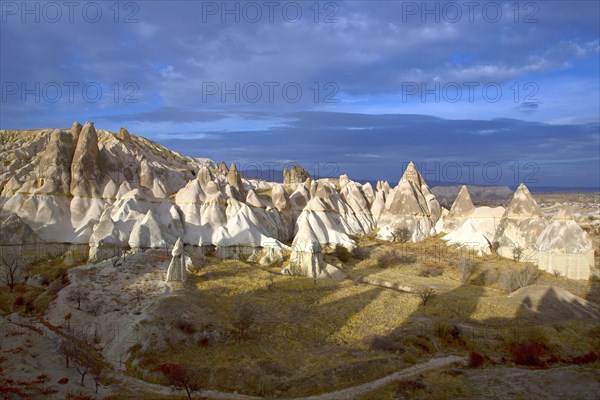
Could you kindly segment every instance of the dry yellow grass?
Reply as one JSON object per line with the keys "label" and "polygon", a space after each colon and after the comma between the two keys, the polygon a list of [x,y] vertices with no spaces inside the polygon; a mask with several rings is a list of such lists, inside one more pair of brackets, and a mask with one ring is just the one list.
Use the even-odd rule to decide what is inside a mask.
{"label": "dry yellow grass", "polygon": [[[277,396],[305,395],[324,392],[375,379],[429,357],[448,353],[465,354],[471,348],[498,360],[506,355],[506,347],[514,337],[541,323],[535,315],[494,285],[487,285],[482,275],[486,269],[521,268],[522,264],[492,256],[471,259],[477,265],[467,284],[462,284],[456,262],[469,254],[453,248],[441,249],[444,244],[439,238],[431,238],[420,244],[405,244],[380,242],[371,238],[362,238],[356,255],[344,264],[350,277],[375,277],[411,287],[434,287],[436,296],[424,306],[417,295],[365,284],[355,284],[352,279],[342,281],[324,280],[315,282],[311,279],[274,275],[274,271],[239,261],[207,261],[197,274],[190,279],[186,289],[165,297],[152,313],[160,318],[148,324],[157,324],[165,335],[176,340],[164,348],[152,347],[134,355],[141,360],[141,366],[130,363],[132,373],[160,383],[160,376],[151,372],[156,365],[167,362],[186,364],[195,370],[210,388],[254,394],[271,394]],[[590,321],[555,321],[564,325],[560,332],[546,321],[541,328],[552,346],[564,346],[566,353],[578,354],[593,348],[593,336],[581,337],[593,327]],[[197,345],[198,336],[193,332],[186,336],[178,332],[177,324],[181,319],[191,324],[195,332],[214,329],[226,334],[222,338]],[[243,307],[251,308],[254,319],[242,336],[237,320]],[[427,263],[435,263],[443,272],[441,276],[419,277],[416,272]],[[461,393],[460,378],[438,376],[450,393]],[[576,285],[582,294],[588,283],[562,283],[562,279],[546,276],[553,285]],[[373,338],[383,338],[381,347],[371,348]],[[444,396],[430,388],[423,395]],[[454,328],[460,332],[457,338],[447,336]]]}

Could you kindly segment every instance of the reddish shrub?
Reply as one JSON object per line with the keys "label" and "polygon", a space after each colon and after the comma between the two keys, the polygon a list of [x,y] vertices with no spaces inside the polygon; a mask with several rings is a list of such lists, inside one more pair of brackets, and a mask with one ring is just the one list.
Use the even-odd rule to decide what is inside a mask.
{"label": "reddish shrub", "polygon": [[25,304],[25,300],[23,296],[21,295],[20,295],[15,298],[14,303],[15,306],[23,306]]}
{"label": "reddish shrub", "polygon": [[469,354],[469,367],[472,368],[477,368],[481,366],[485,362],[485,358],[480,354],[472,350]]}
{"label": "reddish shrub", "polygon": [[209,343],[209,338],[207,337],[203,337],[205,338],[202,338],[197,341],[197,345],[200,346],[207,346]]}
{"label": "reddish shrub", "polygon": [[60,379],[56,382],[59,384],[62,384],[63,385],[68,383],[69,381],[69,379],[65,377]]}
{"label": "reddish shrub", "polygon": [[50,379],[49,378],[48,375],[44,374],[37,376],[37,378],[36,378],[38,381],[45,382]]}
{"label": "reddish shrub", "polygon": [[548,364],[541,358],[548,354],[548,349],[545,345],[537,343],[526,342],[524,343],[515,343],[510,345],[509,349],[513,357],[513,360],[516,364],[541,368],[545,368]]}
{"label": "reddish shrub", "polygon": [[404,353],[404,346],[400,343],[390,338],[383,336],[372,335],[364,339],[365,344],[369,345],[371,349],[375,350],[379,350],[394,353]]}
{"label": "reddish shrub", "polygon": [[196,329],[195,328],[191,323],[184,321],[179,321],[177,324],[177,328],[182,332],[189,334],[191,334],[195,333]]}
{"label": "reddish shrub", "polygon": [[201,386],[196,377],[184,366],[176,364],[167,363],[161,365],[157,368],[164,376],[169,385],[178,390],[185,390],[190,400],[192,392],[198,391]]}
{"label": "reddish shrub", "polygon": [[600,360],[600,354],[596,352],[592,351],[572,358],[571,362],[578,365],[596,362]]}
{"label": "reddish shrub", "polygon": [[94,397],[92,396],[85,395],[81,393],[76,393],[68,392],[66,395],[65,400],[94,400]]}

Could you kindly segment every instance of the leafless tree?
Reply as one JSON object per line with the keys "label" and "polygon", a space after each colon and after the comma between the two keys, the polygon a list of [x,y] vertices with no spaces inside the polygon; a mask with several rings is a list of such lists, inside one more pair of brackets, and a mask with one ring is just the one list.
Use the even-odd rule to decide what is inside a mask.
{"label": "leafless tree", "polygon": [[81,304],[84,299],[85,299],[87,294],[80,288],[76,287],[78,288],[74,288],[69,292],[68,299],[73,302],[77,304],[77,310],[81,310]]}
{"label": "leafless tree", "polygon": [[133,291],[132,295],[133,299],[139,304],[140,303],[144,293],[144,291],[139,288],[137,288]]}
{"label": "leafless tree", "polygon": [[19,266],[17,257],[11,260],[3,259],[2,281],[5,285],[9,287],[11,294],[15,287],[24,280],[23,272],[21,267]]}
{"label": "leafless tree", "polygon": [[87,304],[86,309],[87,312],[95,317],[99,315],[101,311],[103,304],[102,302],[98,301],[92,301]]}
{"label": "leafless tree", "polygon": [[101,373],[106,369],[107,364],[103,359],[98,348],[88,341],[83,332],[79,332],[75,331],[64,336],[60,345],[60,350],[66,361],[66,367],[68,368],[72,362],[81,379],[80,384],[84,386],[85,377],[91,373],[94,379],[97,391],[100,384]]}
{"label": "leafless tree", "polygon": [[524,250],[521,246],[517,245],[513,248],[512,252],[513,254],[513,258],[515,262],[519,262],[520,261]]}
{"label": "leafless tree", "polygon": [[192,393],[198,391],[201,387],[200,383],[187,368],[177,364],[161,364],[158,368],[162,373],[170,386],[175,390],[185,390],[189,399],[191,400]]}
{"label": "leafless tree", "polygon": [[398,228],[393,231],[393,235],[396,241],[403,243],[409,242],[412,236],[412,232],[407,228]]}
{"label": "leafless tree", "polygon": [[422,290],[418,293],[421,299],[422,303],[423,307],[424,306],[434,297],[436,293],[434,289],[432,288],[427,288]]}

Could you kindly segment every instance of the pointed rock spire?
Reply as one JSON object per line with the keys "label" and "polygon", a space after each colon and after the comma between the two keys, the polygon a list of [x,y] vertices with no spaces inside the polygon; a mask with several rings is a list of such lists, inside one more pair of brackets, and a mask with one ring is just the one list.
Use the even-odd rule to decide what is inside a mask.
{"label": "pointed rock spire", "polygon": [[100,173],[98,163],[99,148],[98,147],[98,137],[96,131],[92,122],[86,122],[82,129],[77,142],[71,166],[71,179],[70,188],[73,195],[96,197],[100,194],[98,185],[100,177]]}
{"label": "pointed rock spire", "polygon": [[464,217],[468,215],[476,209],[472,201],[467,187],[463,185],[460,190],[449,212],[448,217]]}
{"label": "pointed rock spire", "polygon": [[224,174],[227,174],[229,171],[227,167],[227,166],[223,160],[221,163],[219,163],[218,167],[217,167],[219,171],[220,171]]}
{"label": "pointed rock spire", "polygon": [[131,138],[131,136],[127,129],[123,127],[121,127],[119,131],[115,136],[122,141],[129,141]]}
{"label": "pointed rock spire", "polygon": [[74,121],[72,126],[70,130],[71,135],[72,133],[73,139],[73,143],[76,145],[77,142],[80,134],[83,127],[82,126],[78,121]]}
{"label": "pointed rock spire", "polygon": [[184,282],[187,278],[187,271],[191,265],[191,260],[185,253],[183,242],[179,237],[172,251],[172,259],[168,268],[167,273],[166,282]]}
{"label": "pointed rock spire", "polygon": [[214,178],[214,177],[210,170],[205,166],[204,165],[199,168],[197,175],[197,179],[203,187],[204,186],[215,179]]}
{"label": "pointed rock spire", "polygon": [[574,207],[568,204],[564,204],[560,209],[556,215],[555,214],[554,220],[574,220],[576,216],[576,213]]}
{"label": "pointed rock spire", "polygon": [[294,165],[289,169],[284,169],[283,174],[284,184],[295,184],[305,182],[307,178],[310,178],[310,174],[303,167],[298,165]]}
{"label": "pointed rock spire", "polygon": [[517,189],[514,194],[511,202],[505,213],[505,216],[512,217],[538,217],[542,219],[543,215],[537,203],[526,186],[522,183]]}
{"label": "pointed rock spire", "polygon": [[420,188],[424,181],[420,174],[416,168],[412,161],[410,161],[400,181],[407,181],[411,183],[417,187]]}
{"label": "pointed rock spire", "polygon": [[238,171],[236,165],[232,163],[227,174],[226,180],[229,185],[233,188],[235,188],[234,194],[237,200],[243,201],[246,197],[246,193],[243,186],[241,175]]}

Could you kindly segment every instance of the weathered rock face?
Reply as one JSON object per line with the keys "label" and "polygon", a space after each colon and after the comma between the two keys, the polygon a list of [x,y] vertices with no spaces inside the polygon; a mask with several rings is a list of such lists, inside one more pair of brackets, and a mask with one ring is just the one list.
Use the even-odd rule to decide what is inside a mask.
{"label": "weathered rock face", "polygon": [[129,132],[126,128],[121,127],[119,131],[115,136],[120,140],[122,141],[126,141],[130,140],[131,136]]}
{"label": "weathered rock face", "polygon": [[589,279],[590,275],[590,269],[594,264],[594,254],[593,245],[587,234],[576,222],[571,219],[574,213],[569,207],[564,207],[558,213],[550,224],[543,231],[537,239],[536,244],[538,267],[543,270],[553,273],[557,273],[571,279]]}
{"label": "weathered rock face", "polygon": [[72,136],[74,146],[77,144],[79,136],[83,128],[83,127],[78,121],[74,121],[74,122],[70,130],[70,132]]}
{"label": "weathered rock face", "polygon": [[[513,246],[530,247],[546,254],[540,264],[555,269],[556,260],[582,258],[575,262],[577,273],[563,272],[569,277],[586,275],[582,266],[591,252],[568,212],[561,211],[548,231],[541,236],[548,224],[524,185],[518,189],[509,208],[474,207],[467,190],[463,188],[449,213],[442,208],[422,177],[411,162],[398,185],[393,189],[384,181],[377,182],[375,192],[369,184],[362,185],[343,175],[338,179],[313,179],[299,166],[285,172],[287,185],[243,178],[235,166],[217,165],[210,160],[185,157],[123,129],[117,134],[95,129],[91,122],[82,127],[76,122],[70,130],[0,131],[2,148],[0,160],[5,167],[0,173],[0,206],[3,242],[18,244],[30,240],[88,245],[91,260],[120,255],[125,248],[141,249],[171,247],[179,237],[182,243],[193,246],[215,246],[223,253],[238,257],[254,254],[256,261],[264,265],[280,262],[290,249],[284,244],[293,240],[295,248],[287,272],[314,277],[340,276],[340,270],[323,262],[322,251],[341,245],[351,250],[356,246],[350,236],[369,234],[377,225],[379,237],[386,240],[419,241],[435,233],[438,227],[450,226],[447,221],[462,219],[470,223],[463,229],[455,223],[446,239],[457,244],[475,240],[484,254],[487,241],[499,241],[501,254],[511,258]],[[552,242],[554,237],[565,238],[559,242]]]}
{"label": "weathered rock face", "polygon": [[272,186],[271,198],[274,206],[280,211],[282,211],[290,209],[290,201],[288,196],[283,186],[284,185],[276,184]]}
{"label": "weathered rock face", "polygon": [[452,231],[443,237],[443,240],[446,240],[448,245],[457,245],[460,247],[464,247],[468,248],[470,252],[476,253],[480,256],[484,254],[491,254],[491,244],[487,238],[482,233],[478,231],[475,225],[471,219],[466,219],[458,229]]}
{"label": "weathered rock face", "polygon": [[167,271],[166,282],[183,282],[187,280],[187,274],[188,270],[192,267],[192,263],[191,259],[185,252],[183,243],[180,237],[175,244],[174,248],[172,251],[172,259],[169,266]]}
{"label": "weathered rock face", "polygon": [[535,245],[542,231],[546,228],[548,224],[535,200],[525,185],[521,184],[517,189],[509,206],[506,210],[500,222],[495,236],[493,242],[498,243],[498,252],[502,257],[513,258],[519,251],[521,260],[535,261]]}
{"label": "weathered rock face", "polygon": [[223,174],[226,175],[228,172],[229,171],[226,164],[222,161],[218,166],[218,170]]}
{"label": "weathered rock face", "polygon": [[298,184],[304,182],[311,177],[307,171],[301,166],[292,166],[289,170],[284,168],[283,173],[284,184],[288,185],[289,184]]}
{"label": "weathered rock face", "polygon": [[73,195],[84,197],[100,197],[99,182],[101,175],[98,157],[99,153],[98,144],[98,137],[92,122],[86,122],[79,136],[72,161],[70,190]]}
{"label": "weathered rock face", "polygon": [[[474,206],[469,193],[466,186],[463,185],[452,206],[446,219],[454,219],[452,218],[461,219],[467,217],[475,210],[475,206]],[[460,223],[455,224],[460,226]]]}
{"label": "weathered rock face", "polygon": [[[376,223],[380,230],[378,236],[385,240],[411,241],[416,242],[424,239],[433,233],[434,224],[441,212],[441,208],[431,198],[429,202],[425,196],[431,194],[422,178],[411,161],[398,185],[387,194],[384,208]],[[430,208],[436,211],[437,216],[432,216]],[[385,185],[382,183],[381,190],[385,192]]]}
{"label": "weathered rock face", "polygon": [[227,182],[233,189],[233,196],[238,200],[242,201],[245,199],[246,195],[242,182],[241,175],[238,171],[234,163],[232,163],[227,174]]}
{"label": "weathered rock face", "polygon": [[302,223],[292,245],[292,252],[290,258],[289,265],[282,270],[282,274],[289,275],[305,276],[315,279],[329,278],[338,279],[343,279],[346,275],[335,266],[328,264],[323,260],[322,247],[317,238],[309,223]]}
{"label": "weathered rock face", "polygon": [[13,213],[9,213],[0,215],[0,246],[11,245],[18,245],[41,242],[40,240],[32,229],[26,224],[22,220],[19,216]]}
{"label": "weathered rock face", "polygon": [[69,194],[71,183],[71,166],[74,149],[73,135],[66,131],[55,129],[50,135],[49,140],[41,156],[35,176],[34,180],[29,182],[33,187],[29,185],[24,185],[22,191],[55,194]]}

